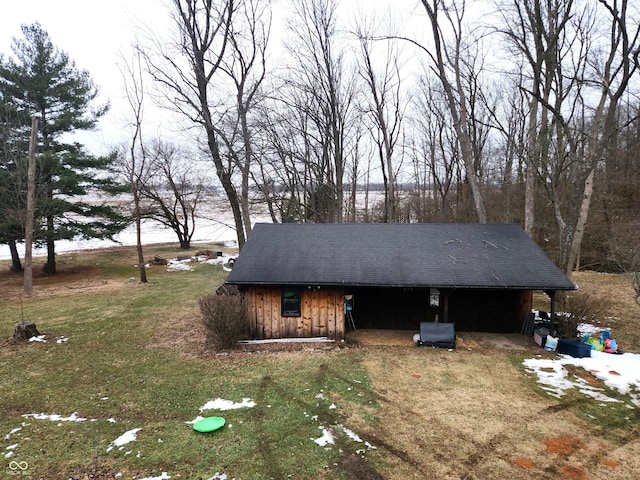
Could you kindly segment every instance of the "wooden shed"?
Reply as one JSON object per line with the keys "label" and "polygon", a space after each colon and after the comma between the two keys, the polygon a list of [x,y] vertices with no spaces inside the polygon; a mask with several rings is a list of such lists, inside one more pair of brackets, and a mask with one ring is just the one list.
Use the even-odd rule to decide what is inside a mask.
{"label": "wooden shed", "polygon": [[458,331],[519,332],[532,303],[533,291],[543,290],[553,299],[554,292],[576,288],[519,226],[502,224],[257,224],[236,261],[227,282],[237,286],[244,292],[248,310],[251,336],[256,339],[324,336],[334,339],[344,338],[346,328],[418,329],[421,321],[454,322]]}

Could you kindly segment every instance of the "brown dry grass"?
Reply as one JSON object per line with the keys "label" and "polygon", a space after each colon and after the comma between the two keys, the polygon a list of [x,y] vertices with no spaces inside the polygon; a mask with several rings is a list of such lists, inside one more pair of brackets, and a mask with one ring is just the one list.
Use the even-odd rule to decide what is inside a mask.
{"label": "brown dry grass", "polygon": [[640,440],[636,439],[621,445],[612,445],[602,439],[587,425],[568,410],[558,409],[556,401],[536,395],[523,380],[522,371],[511,364],[508,351],[496,348],[447,351],[430,349],[390,347],[368,347],[366,366],[372,378],[381,408],[379,414],[382,419],[380,427],[374,430],[364,423],[357,428],[370,433],[371,442],[391,453],[392,462],[381,473],[388,479],[429,478],[500,479],[509,478],[598,478],[625,479],[640,477],[640,461],[634,453],[640,448]]}
{"label": "brown dry grass", "polygon": [[[366,367],[372,377],[381,408],[379,415],[383,420],[379,428],[369,430],[373,443],[391,453],[392,462],[381,473],[388,479],[428,478],[495,479],[511,478],[516,479],[546,478],[575,479],[602,478],[617,479],[640,478],[640,440],[637,433],[618,443],[603,439],[594,428],[576,416],[570,405],[560,406],[556,400],[537,395],[525,381],[522,371],[513,365],[512,354],[540,354],[539,349],[523,344],[515,337],[460,333],[456,351],[409,348],[411,334],[392,333],[385,347],[384,332],[371,333],[371,342],[365,340],[367,332],[355,332],[367,344]],[[582,292],[594,298],[606,314],[599,326],[609,327],[625,351],[640,351],[640,309],[633,300],[634,294],[630,280],[624,276],[579,271],[572,277]],[[359,428],[366,431],[367,426],[364,422]]]}

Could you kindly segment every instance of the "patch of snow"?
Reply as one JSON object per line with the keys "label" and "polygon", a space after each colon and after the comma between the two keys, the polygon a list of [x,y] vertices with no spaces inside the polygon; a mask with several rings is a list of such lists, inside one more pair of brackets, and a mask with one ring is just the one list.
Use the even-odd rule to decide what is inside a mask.
{"label": "patch of snow", "polygon": [[363,442],[363,441],[356,433],[344,426],[340,424],[337,426],[342,429],[347,436],[354,441],[359,443],[364,443],[367,448],[371,450],[372,449],[376,449],[376,447],[366,441]]}
{"label": "patch of snow", "polygon": [[231,401],[218,398],[214,400],[208,402],[200,408],[200,412],[206,410],[213,409],[222,411],[238,409],[243,408],[250,408],[256,406],[256,403],[252,400],[248,398],[243,398],[242,402],[238,403],[235,403]]}
{"label": "patch of snow", "polygon": [[193,271],[193,267],[184,263],[170,263],[167,269],[168,272],[181,271]]}
{"label": "patch of snow", "polygon": [[204,263],[212,265],[218,265],[223,264],[221,265],[227,264],[230,258],[233,258],[231,257],[225,257],[224,256],[220,257],[212,258],[204,260]]}
{"label": "patch of snow", "polygon": [[152,477],[145,477],[138,480],[166,480],[171,478],[171,476],[166,473],[168,472],[162,472],[160,476]]}
{"label": "patch of snow", "polygon": [[580,338],[586,334],[595,335],[599,334],[605,330],[610,330],[609,328],[605,328],[596,326],[588,323],[578,323],[577,328]]}
{"label": "patch of snow", "polygon": [[565,365],[571,365],[583,368],[597,378],[602,380],[606,386],[625,395],[629,395],[632,403],[640,408],[640,354],[629,353],[619,354],[610,354],[591,350],[591,357],[575,358],[561,354],[559,359],[526,359],[523,364],[527,370],[537,375],[538,381],[549,394],[558,398],[564,395],[567,389],[576,388],[582,393],[603,402],[613,402],[618,401],[603,394],[601,390],[588,384],[582,379],[570,379]]}
{"label": "patch of snow", "polygon": [[7,449],[8,451],[4,456],[5,458],[9,458],[13,456],[15,454],[14,450],[20,445],[17,443],[16,444],[10,445],[6,447],[6,451]]}
{"label": "patch of snow", "polygon": [[330,431],[326,429],[323,427],[319,427],[322,431],[322,436],[316,439],[314,439],[314,442],[321,446],[325,446],[329,444],[335,444],[333,436]]}
{"label": "patch of snow", "polygon": [[46,335],[41,335],[37,336],[34,336],[29,338],[28,341],[31,342],[41,342],[45,343],[47,342],[46,337]]}
{"label": "patch of snow", "polygon": [[208,479],[209,480],[227,480],[228,477],[226,473],[222,473],[216,472],[213,476]]}
{"label": "patch of snow", "polygon": [[354,441],[357,442],[361,443],[362,439],[356,434],[351,430],[341,425],[339,425],[348,437]]}
{"label": "patch of snow", "polygon": [[5,436],[5,440],[9,440],[11,436],[12,435],[22,430],[22,428],[29,424],[27,424],[23,422],[21,426],[13,429]]}
{"label": "patch of snow", "polygon": [[106,451],[108,452],[112,450],[114,446],[120,447],[131,442],[136,441],[137,437],[137,432],[141,430],[141,428],[135,428],[124,433],[113,441],[109,446]]}
{"label": "patch of snow", "polygon": [[73,422],[80,422],[87,421],[87,418],[78,417],[77,412],[73,412],[69,417],[63,417],[57,414],[52,414],[48,415],[43,413],[37,414],[23,414],[22,417],[27,418],[33,418],[39,420],[46,420],[62,422],[70,421]]}

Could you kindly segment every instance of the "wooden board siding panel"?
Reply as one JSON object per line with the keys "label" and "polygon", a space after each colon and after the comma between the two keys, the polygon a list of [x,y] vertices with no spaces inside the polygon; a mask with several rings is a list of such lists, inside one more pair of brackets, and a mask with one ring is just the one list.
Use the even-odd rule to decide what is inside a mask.
{"label": "wooden board siding panel", "polygon": [[315,292],[316,299],[318,306],[318,314],[317,319],[316,328],[318,332],[318,336],[321,335],[319,332],[324,332],[323,336],[328,336],[328,316],[327,305],[329,301],[332,297],[329,295],[320,294],[320,292]]}
{"label": "wooden board siding panel", "polygon": [[264,321],[265,323],[264,306],[264,291],[258,290],[256,297],[256,316],[257,320],[256,329],[256,335],[260,338],[265,338],[264,333],[265,335]]}
{"label": "wooden board siding panel", "polygon": [[344,310],[342,289],[301,289],[301,317],[282,317],[281,312],[281,288],[253,287],[248,290],[246,294],[250,333],[251,337],[258,339],[272,338],[305,337],[325,336],[338,339],[344,338]]}
{"label": "wooden board siding panel", "polygon": [[334,299],[335,311],[334,318],[335,326],[334,324],[335,335],[330,338],[344,339],[345,335],[344,304],[344,289],[336,289],[334,292]]}
{"label": "wooden board siding panel", "polygon": [[248,320],[248,324],[249,332],[253,332],[257,331],[257,315],[256,306],[255,295],[251,295],[247,293],[244,296],[246,304]]}
{"label": "wooden board siding panel", "polygon": [[270,311],[271,323],[270,321],[271,331],[270,338],[278,338],[279,334],[281,337],[281,298],[280,294],[276,295],[272,294],[270,297]]}
{"label": "wooden board siding panel", "polygon": [[300,321],[298,325],[297,330],[296,337],[311,337],[312,311],[312,305],[310,296],[307,290],[301,290],[301,316],[299,319]]}
{"label": "wooden board siding panel", "polygon": [[336,299],[335,295],[327,295],[327,336],[330,338],[336,338]]}
{"label": "wooden board siding panel", "polygon": [[311,318],[309,336],[315,337],[322,335],[319,326],[322,320],[319,318],[320,312],[320,304],[317,292],[313,290],[307,290],[307,296],[309,300],[310,310],[310,320]]}

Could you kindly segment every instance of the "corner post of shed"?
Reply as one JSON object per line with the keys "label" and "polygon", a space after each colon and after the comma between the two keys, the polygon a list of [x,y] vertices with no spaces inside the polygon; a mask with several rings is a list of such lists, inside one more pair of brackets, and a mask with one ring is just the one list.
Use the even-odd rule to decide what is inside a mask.
{"label": "corner post of shed", "polygon": [[545,291],[545,293],[549,296],[550,300],[550,318],[554,320],[555,312],[555,303],[556,291],[554,290]]}

